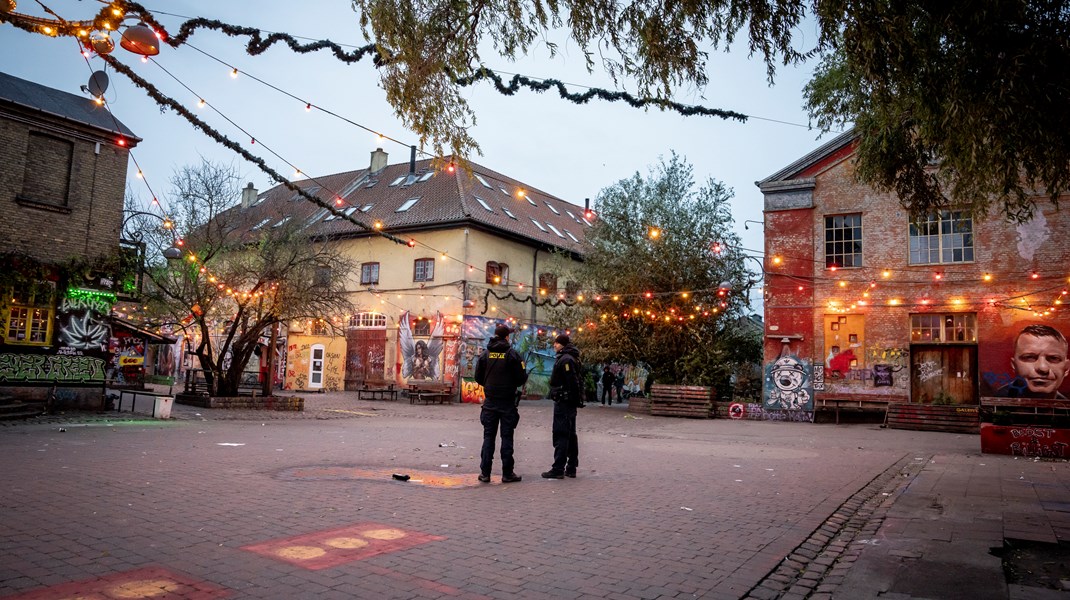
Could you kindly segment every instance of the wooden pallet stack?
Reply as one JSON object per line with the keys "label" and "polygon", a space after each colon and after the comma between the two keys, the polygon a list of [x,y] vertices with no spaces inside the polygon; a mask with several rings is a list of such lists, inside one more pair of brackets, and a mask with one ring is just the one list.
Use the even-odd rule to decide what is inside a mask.
{"label": "wooden pallet stack", "polygon": [[712,387],[692,386],[666,385],[655,384],[651,387],[650,404],[650,414],[657,416],[670,416],[707,419],[712,417],[714,392]]}
{"label": "wooden pallet stack", "polygon": [[979,416],[978,405],[932,405],[912,403],[889,403],[887,412],[886,423],[887,428],[928,431],[936,431],[977,434],[979,430]]}

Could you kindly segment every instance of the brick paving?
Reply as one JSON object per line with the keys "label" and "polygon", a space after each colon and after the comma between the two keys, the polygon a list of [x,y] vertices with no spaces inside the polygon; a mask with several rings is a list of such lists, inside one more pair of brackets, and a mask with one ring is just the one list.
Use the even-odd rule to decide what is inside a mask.
{"label": "brick paving", "polygon": [[[888,523],[914,524],[894,509],[927,483],[933,459],[979,456],[977,436],[885,430],[878,427],[636,417],[617,407],[590,406],[579,411],[580,467],[577,479],[543,480],[537,476],[551,463],[549,401],[523,402],[516,442],[518,484],[469,485],[477,473],[481,434],[477,405],[413,406],[405,402],[356,401],[349,393],[307,395],[304,414],[174,407],[172,420],[158,421],[125,413],[60,415],[0,428],[0,598],[109,597],[191,598],[220,590],[229,598],[573,598],[596,599],[679,598],[846,598],[866,588],[867,569],[880,569],[868,540],[889,539]],[[420,543],[379,546],[375,552],[356,552],[357,546],[383,542],[359,533],[370,522],[383,531],[419,536]],[[1040,532],[1049,521],[1021,509],[1013,527]],[[1008,457],[983,457],[986,463],[1033,468]],[[335,551],[349,553],[343,562],[321,562]],[[414,474],[410,482],[394,481],[391,473]],[[928,491],[954,480],[947,471]],[[325,568],[302,568],[302,561],[318,561]]]}

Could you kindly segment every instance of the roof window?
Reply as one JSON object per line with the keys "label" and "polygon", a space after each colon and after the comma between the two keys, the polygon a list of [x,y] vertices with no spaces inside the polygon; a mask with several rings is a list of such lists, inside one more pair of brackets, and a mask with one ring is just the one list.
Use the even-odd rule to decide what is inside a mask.
{"label": "roof window", "polygon": [[406,177],[404,175],[397,178],[389,184],[389,187],[393,187],[398,185],[405,181]]}
{"label": "roof window", "polygon": [[479,174],[477,173],[473,173],[473,174],[478,181],[485,187],[489,189],[491,188],[490,184]]}
{"label": "roof window", "polygon": [[565,233],[574,241],[578,243],[579,242],[578,238],[569,231],[570,230],[565,229],[564,232]]}
{"label": "roof window", "polygon": [[546,228],[540,223],[534,219],[530,219],[541,231],[546,232],[547,232]]}
{"label": "roof window", "polygon": [[556,215],[560,215],[560,213],[558,210],[548,203],[544,204]]}
{"label": "roof window", "polygon": [[400,206],[396,210],[395,212],[403,212],[407,211],[415,205],[420,199],[419,197],[414,197],[407,200]]}
{"label": "roof window", "polygon": [[565,238],[565,237],[553,224],[547,223],[547,225],[558,237]]}
{"label": "roof window", "polygon": [[493,212],[493,209],[481,198],[477,196],[476,195],[475,199],[481,206],[489,212]]}
{"label": "roof window", "polygon": [[518,220],[516,216],[506,207],[502,205],[502,209],[505,214],[512,219],[517,220]]}
{"label": "roof window", "polygon": [[434,175],[434,171],[428,171],[428,172],[422,175],[417,181],[419,182],[423,182],[428,180]]}

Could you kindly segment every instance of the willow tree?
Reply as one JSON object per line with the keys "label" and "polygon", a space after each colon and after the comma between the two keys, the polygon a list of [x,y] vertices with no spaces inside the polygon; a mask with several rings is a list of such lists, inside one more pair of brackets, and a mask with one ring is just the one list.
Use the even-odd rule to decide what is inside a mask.
{"label": "willow tree", "polygon": [[412,0],[353,0],[365,35],[379,46],[382,83],[399,117],[439,151],[449,145],[462,155],[479,148],[468,133],[475,117],[461,89],[484,74],[485,57],[514,59],[540,48],[552,56],[558,47],[550,41],[566,36],[585,53],[588,70],[601,69],[640,98],[653,98],[663,109],[678,90],[702,89],[708,82],[707,52],[739,42],[762,59],[771,84],[778,66],[822,56],[822,63],[806,93],[812,121],[823,129],[855,125],[859,134],[858,176],[877,188],[895,191],[914,215],[951,205],[981,214],[993,207],[1015,221],[1027,219],[1035,209],[1039,191],[1054,196],[1066,190],[1070,171],[1070,14],[1065,0],[877,0],[864,2],[801,0],[636,0],[617,2],[598,0]]}
{"label": "willow tree", "polygon": [[748,269],[738,236],[732,231],[731,190],[713,179],[696,186],[692,166],[675,154],[660,162],[646,177],[636,174],[601,191],[595,202],[598,219],[585,236],[588,248],[575,276],[584,290],[585,300],[557,310],[554,317],[560,325],[575,324],[585,364],[614,360],[648,364],[657,382],[720,386],[739,365],[760,362],[760,338],[739,325],[749,306],[749,294],[760,278]]}
{"label": "willow tree", "polygon": [[[144,242],[147,261],[144,299],[149,317],[184,330],[195,342],[192,351],[204,371],[211,395],[235,395],[251,357],[273,326],[299,320],[329,319],[353,312],[344,286],[355,268],[330,240],[309,236],[304,223],[285,214],[273,215],[273,226],[254,227],[239,205],[241,179],[234,168],[204,161],[198,166],[180,168],[171,179],[172,193],[165,204],[173,211],[165,218],[143,212],[128,212],[126,235]],[[180,256],[164,260],[171,248],[181,248]]]}

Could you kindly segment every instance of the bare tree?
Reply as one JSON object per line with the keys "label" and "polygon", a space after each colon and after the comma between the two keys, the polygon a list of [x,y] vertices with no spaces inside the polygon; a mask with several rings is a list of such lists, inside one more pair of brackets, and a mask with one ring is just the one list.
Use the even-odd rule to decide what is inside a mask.
{"label": "bare tree", "polygon": [[[235,395],[246,366],[258,346],[259,338],[273,326],[299,320],[335,318],[353,312],[344,287],[354,267],[330,240],[308,235],[303,221],[276,214],[273,227],[256,227],[236,203],[240,195],[241,178],[234,167],[203,161],[200,165],[183,167],[171,178],[172,194],[167,204],[174,213],[169,217],[161,218],[129,209],[125,234],[140,239],[145,245],[147,260],[145,298],[148,313],[164,321],[180,323],[193,332],[196,340],[193,350],[205,374],[211,395]],[[179,247],[182,256],[163,260],[170,249]]]}

